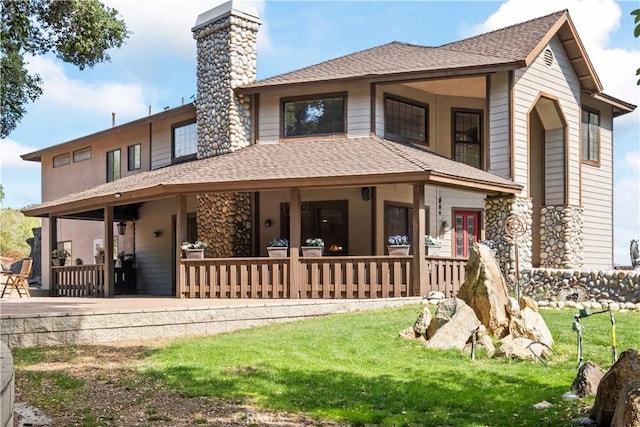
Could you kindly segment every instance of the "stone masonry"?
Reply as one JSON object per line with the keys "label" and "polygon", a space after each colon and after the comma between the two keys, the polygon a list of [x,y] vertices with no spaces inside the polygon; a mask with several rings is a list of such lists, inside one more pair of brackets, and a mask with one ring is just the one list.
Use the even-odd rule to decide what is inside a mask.
{"label": "stone masonry", "polygon": [[[234,93],[236,87],[256,80],[256,55],[257,33],[261,22],[254,8],[237,5],[230,1],[199,16],[196,25],[192,31],[197,43],[197,83],[198,93],[196,106],[197,116],[198,159],[230,153],[248,146],[251,142],[252,129],[250,96]],[[221,257],[228,257],[236,255],[251,255],[251,234],[250,219],[252,208],[250,193],[230,193],[225,194],[202,194],[198,196],[197,218],[199,238],[209,244],[210,255]]]}
{"label": "stone masonry", "polygon": [[560,206],[546,206],[541,209],[540,240],[540,267],[549,268],[583,268],[583,245],[582,220],[583,208],[579,207],[562,205]]}

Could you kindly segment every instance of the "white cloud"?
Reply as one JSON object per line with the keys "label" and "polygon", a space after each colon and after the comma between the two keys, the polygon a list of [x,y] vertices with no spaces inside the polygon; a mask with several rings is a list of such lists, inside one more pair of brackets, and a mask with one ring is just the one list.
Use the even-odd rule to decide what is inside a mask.
{"label": "white cloud", "polygon": [[625,158],[625,163],[629,166],[634,170],[635,170],[636,174],[640,174],[640,152],[636,151],[630,151],[626,153]]}
{"label": "white cloud", "polygon": [[126,115],[140,116],[144,113],[146,104],[144,100],[142,87],[136,84],[128,84],[115,82],[93,83],[72,79],[68,77],[62,64],[48,57],[39,56],[30,58],[28,67],[31,72],[39,74],[43,80],[43,94],[39,101],[51,108],[65,108],[107,114],[114,111]]}
{"label": "white cloud", "polygon": [[36,148],[20,144],[20,143],[11,139],[0,139],[0,151],[2,155],[0,157],[0,169],[4,170],[6,167],[29,168],[34,168],[38,169],[41,164],[37,162],[23,161],[20,155],[38,150]]}

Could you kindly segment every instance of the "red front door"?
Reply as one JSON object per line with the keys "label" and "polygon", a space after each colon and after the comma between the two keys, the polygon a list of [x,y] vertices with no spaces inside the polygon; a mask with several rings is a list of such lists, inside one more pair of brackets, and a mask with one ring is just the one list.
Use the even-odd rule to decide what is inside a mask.
{"label": "red front door", "polygon": [[466,258],[469,256],[469,251],[474,242],[478,241],[479,237],[479,225],[480,213],[477,211],[454,211],[454,234],[453,238],[454,244],[454,256]]}

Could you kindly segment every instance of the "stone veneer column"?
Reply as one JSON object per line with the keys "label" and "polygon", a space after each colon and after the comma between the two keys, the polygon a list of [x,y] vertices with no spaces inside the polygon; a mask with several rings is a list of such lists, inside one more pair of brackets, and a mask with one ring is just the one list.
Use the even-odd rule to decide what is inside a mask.
{"label": "stone veneer column", "polygon": [[[198,159],[229,153],[248,146],[251,142],[250,96],[233,93],[236,87],[256,80],[256,53],[257,33],[261,22],[255,8],[229,1],[199,16],[192,31],[197,43],[197,86],[198,92],[196,105],[197,117]],[[224,194],[198,194],[197,221],[199,238],[209,244],[210,255],[217,257],[227,257],[239,255],[249,255],[251,251],[251,204],[252,198],[250,193],[228,193]]]}
{"label": "stone veneer column", "polygon": [[496,241],[498,245],[497,258],[502,270],[508,275],[513,284],[515,269],[515,244],[513,239],[506,234],[505,227],[507,218],[513,214],[517,214],[525,219],[527,226],[527,232],[518,239],[518,248],[519,270],[529,269],[532,265],[532,238],[531,233],[532,227],[532,215],[533,207],[531,199],[513,196],[508,197],[488,197],[485,201],[485,232],[486,238]]}
{"label": "stone veneer column", "polygon": [[541,220],[540,259],[541,267],[563,269],[581,269],[583,265],[583,207],[561,205],[559,206],[546,206],[541,209]]}

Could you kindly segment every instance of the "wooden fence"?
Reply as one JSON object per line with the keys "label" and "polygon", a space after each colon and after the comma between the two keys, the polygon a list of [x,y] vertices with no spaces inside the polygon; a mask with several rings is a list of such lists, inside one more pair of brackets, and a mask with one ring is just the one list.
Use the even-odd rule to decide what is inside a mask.
{"label": "wooden fence", "polygon": [[90,264],[86,265],[80,265],[56,267],[52,267],[53,273],[50,291],[50,296],[79,297],[105,297],[106,293],[104,277],[104,264]]}

